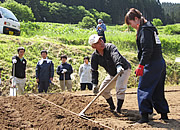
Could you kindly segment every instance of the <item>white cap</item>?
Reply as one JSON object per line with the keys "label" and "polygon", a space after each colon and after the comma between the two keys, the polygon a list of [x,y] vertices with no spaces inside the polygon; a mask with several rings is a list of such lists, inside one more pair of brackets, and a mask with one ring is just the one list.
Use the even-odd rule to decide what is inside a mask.
{"label": "white cap", "polygon": [[98,19],[98,23],[103,23],[103,20],[102,19]]}
{"label": "white cap", "polygon": [[89,37],[89,41],[88,41],[91,46],[95,43],[97,43],[100,38],[102,38],[102,36],[98,36],[97,34],[94,34]]}

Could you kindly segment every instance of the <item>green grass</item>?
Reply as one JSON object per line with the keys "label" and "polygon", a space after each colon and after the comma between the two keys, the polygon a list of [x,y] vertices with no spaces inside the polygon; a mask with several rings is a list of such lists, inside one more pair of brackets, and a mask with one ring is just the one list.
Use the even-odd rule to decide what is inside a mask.
{"label": "green grass", "polygon": [[[68,24],[48,23],[43,23],[39,22],[35,23],[29,22],[27,23],[21,23],[21,27],[22,33],[20,34],[24,37],[41,37],[59,42],[70,45],[88,45],[88,37],[92,34],[96,33],[96,32],[95,28],[87,29],[83,29],[78,27],[78,25],[74,24]],[[114,26],[107,26],[106,36],[107,42],[113,43],[114,44],[120,49],[126,50],[129,51],[135,51],[137,50],[136,45],[136,33],[135,31],[131,32],[125,32],[126,28],[125,27],[127,26],[123,25],[118,25]],[[161,26],[157,28],[160,33],[159,37],[162,42],[163,50],[164,53],[169,54],[170,52],[174,55],[179,54],[180,52],[180,38],[178,34],[170,35],[166,34],[165,32],[166,26]],[[176,24],[176,27],[179,28],[180,24]],[[172,25],[174,29],[176,28]],[[179,31],[180,33],[180,30],[176,31],[178,32]]]}
{"label": "green grass", "polygon": [[[11,60],[12,56],[16,54],[16,50],[20,45],[26,48],[25,57],[27,60],[27,75],[26,92],[34,92],[37,87],[35,76],[35,69],[37,62],[41,59],[40,52],[42,49],[48,50],[48,57],[53,60],[55,67],[55,71],[57,67],[60,63],[60,55],[64,54],[68,55],[68,61],[73,67],[74,72],[72,76],[73,78],[73,90],[75,91],[80,89],[78,71],[79,66],[83,63],[83,56],[91,56],[93,50],[88,44],[88,39],[90,35],[96,33],[95,28],[89,29],[82,29],[75,25],[68,24],[48,23],[30,23],[21,23],[21,36],[12,36],[8,35],[0,34],[0,67],[4,68],[2,75],[3,86],[6,87],[10,86],[9,79],[11,72],[11,66],[12,68]],[[122,29],[125,27],[118,25],[114,26],[107,26],[106,36],[107,42],[115,44],[118,48],[121,54],[130,62],[132,66],[132,70],[130,78],[128,83],[128,87],[137,87],[136,77],[135,76],[134,71],[138,64],[137,54],[136,49],[136,32],[126,32]],[[164,57],[167,63],[167,76],[166,85],[174,85],[179,84],[180,70],[179,63],[175,63],[175,58],[180,56],[180,38],[178,34],[174,35],[168,35],[163,33],[165,27],[158,27],[160,34],[160,39],[162,43]],[[56,85],[51,86],[49,91],[52,92],[59,91],[59,80],[56,71],[53,83]],[[101,83],[106,75],[105,70],[100,66],[100,74],[99,79]]]}

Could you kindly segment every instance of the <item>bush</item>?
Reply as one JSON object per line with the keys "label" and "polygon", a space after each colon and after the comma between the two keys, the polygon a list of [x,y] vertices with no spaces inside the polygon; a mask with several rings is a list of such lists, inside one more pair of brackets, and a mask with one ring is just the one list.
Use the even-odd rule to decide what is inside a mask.
{"label": "bush", "polygon": [[34,15],[31,9],[31,7],[30,9],[27,5],[23,5],[18,3],[13,0],[6,0],[4,3],[0,4],[1,6],[6,8],[12,11],[18,19],[20,21],[27,21],[25,22],[29,21],[33,21],[35,20]]}
{"label": "bush", "polygon": [[119,25],[115,25],[118,27],[118,30],[123,31],[130,31],[135,32],[135,29],[130,26],[129,26],[125,24],[123,24],[123,25],[119,27]]}
{"label": "bush", "polygon": [[177,24],[173,25],[169,25],[165,26],[164,31],[165,34],[170,34],[171,35],[176,34],[180,34],[180,24]]}
{"label": "bush", "polygon": [[90,9],[89,11],[93,14],[97,22],[98,19],[102,19],[104,23],[108,23],[111,24],[112,23],[112,19],[110,15],[104,12],[99,12],[95,9]]}
{"label": "bush", "polygon": [[163,24],[161,20],[162,19],[156,18],[154,18],[152,22],[153,25],[156,26],[162,26]]}
{"label": "bush", "polygon": [[81,21],[82,21],[83,17],[87,16],[92,17],[94,17],[93,14],[92,14],[82,6],[68,6],[64,4],[56,2],[50,3],[52,2],[40,1],[40,7],[42,11],[40,12],[38,12],[40,16],[43,16],[41,17],[46,19],[44,20],[43,18],[42,21],[56,22],[59,23],[77,23]]}
{"label": "bush", "polygon": [[85,17],[81,20],[83,21],[78,23],[80,27],[89,29],[90,28],[94,27],[95,25],[96,27],[96,21],[92,18],[88,16]]}
{"label": "bush", "polygon": [[36,35],[36,33],[40,28],[40,27],[37,23],[31,22],[30,21],[26,22],[22,21],[24,22],[21,22],[21,35],[24,36],[29,36],[27,37],[32,36]]}
{"label": "bush", "polygon": [[110,15],[104,12],[100,12],[100,19],[102,19],[104,23],[112,23],[112,19]]}

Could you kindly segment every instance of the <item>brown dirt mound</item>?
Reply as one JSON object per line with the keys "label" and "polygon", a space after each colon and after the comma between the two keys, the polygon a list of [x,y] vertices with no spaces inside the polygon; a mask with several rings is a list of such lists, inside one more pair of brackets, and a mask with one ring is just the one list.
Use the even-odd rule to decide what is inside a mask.
{"label": "brown dirt mound", "polygon": [[96,129],[101,128],[103,129],[104,127],[98,124],[93,123],[87,120],[85,120],[81,118],[63,110],[58,108],[57,107],[34,96],[32,96],[26,95],[28,96],[13,97],[1,98],[0,103],[0,128],[3,129],[27,128],[44,129],[57,129],[55,128],[65,129],[63,128],[70,129],[74,128],[81,129]]}
{"label": "brown dirt mound", "polygon": [[[95,96],[90,91],[86,91],[73,93],[68,93],[42,94],[37,95],[48,101],[46,101],[32,94],[28,95],[15,97],[0,97],[0,129],[17,129],[21,128],[32,129],[109,129],[100,124],[103,124],[113,129],[180,129],[180,86],[175,87],[166,87],[166,97],[168,101],[170,108],[169,118],[170,120],[166,122],[159,120],[160,115],[155,112],[151,116],[151,121],[147,124],[136,124],[140,117],[139,115],[137,102],[136,89],[128,89],[127,92],[125,102],[122,109],[122,114],[118,114],[115,112],[110,112],[108,106],[103,97],[99,97],[87,111],[86,114],[88,116],[93,120],[100,123],[95,123],[91,121],[83,119],[76,115],[69,112],[68,110],[73,112],[78,113],[82,111],[85,107]],[[112,93],[115,103],[116,101],[115,92],[113,89]],[[67,111],[58,107],[59,106],[64,107]],[[51,104],[50,102],[57,104],[55,105]]]}

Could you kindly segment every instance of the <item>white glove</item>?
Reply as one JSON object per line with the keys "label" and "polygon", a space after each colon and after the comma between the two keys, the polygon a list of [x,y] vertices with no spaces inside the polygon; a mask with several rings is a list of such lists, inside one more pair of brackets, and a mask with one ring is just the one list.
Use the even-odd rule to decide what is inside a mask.
{"label": "white glove", "polygon": [[13,64],[17,63],[17,61],[18,60],[14,59],[12,60]]}
{"label": "white glove", "polygon": [[93,92],[95,95],[99,92],[99,88],[97,84],[93,84]]}
{"label": "white glove", "polygon": [[1,83],[1,77],[0,79],[0,85]]}
{"label": "white glove", "polygon": [[14,77],[15,76],[10,76],[10,80],[12,80]]}
{"label": "white glove", "polygon": [[118,65],[117,68],[117,73],[120,73],[121,71],[125,71],[124,70],[121,65]]}
{"label": "white glove", "polygon": [[61,73],[66,73],[67,71],[67,69],[63,69]]}

